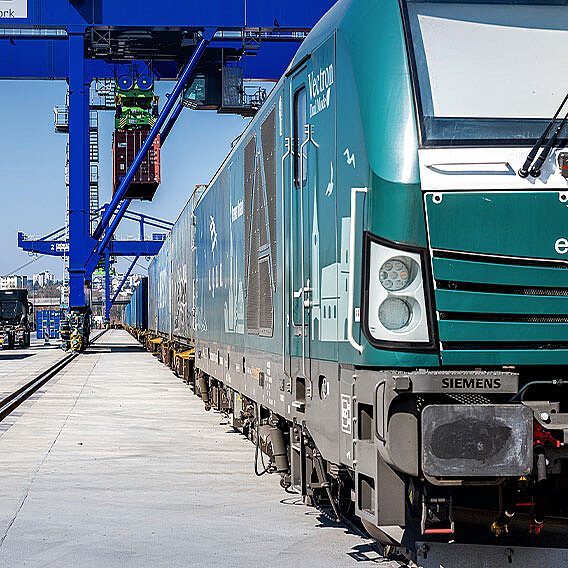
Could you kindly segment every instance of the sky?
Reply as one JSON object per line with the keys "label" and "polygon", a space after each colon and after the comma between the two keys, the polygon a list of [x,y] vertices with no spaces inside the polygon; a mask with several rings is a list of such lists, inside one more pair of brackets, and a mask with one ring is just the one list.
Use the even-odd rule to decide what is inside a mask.
{"label": "sky", "polygon": [[[53,107],[64,103],[67,86],[65,81],[0,81],[0,119],[3,135],[0,139],[0,241],[2,245],[0,253],[0,275],[7,275],[32,259],[17,246],[17,232],[21,231],[30,236],[42,237],[65,224],[66,193],[64,176],[67,135],[55,133]],[[130,210],[147,213],[174,222],[196,185],[208,183],[230,149],[230,142],[243,131],[249,121],[239,116],[219,114],[213,111],[195,111],[185,108],[170,134],[161,154],[162,181],[152,202],[133,201]],[[112,134],[114,127],[114,111],[99,112],[99,196],[100,204],[110,201],[112,177]],[[41,257],[16,273],[30,276],[35,273],[48,270],[62,279],[63,263],[59,257]],[[123,220],[117,230],[117,236],[137,235],[138,224]],[[157,85],[156,94],[160,95],[160,108],[173,83],[165,82]],[[127,259],[120,259],[117,268],[119,272],[125,270],[129,264]],[[147,262],[141,261],[141,266],[147,266]],[[272,84],[266,84],[267,92]]]}

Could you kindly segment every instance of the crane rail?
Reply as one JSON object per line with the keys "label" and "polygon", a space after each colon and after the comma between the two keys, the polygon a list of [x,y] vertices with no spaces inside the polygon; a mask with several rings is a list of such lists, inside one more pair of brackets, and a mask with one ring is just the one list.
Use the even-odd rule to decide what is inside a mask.
{"label": "crane rail", "polygon": [[[70,353],[45,370],[12,393],[0,400],[0,422],[8,416],[18,407],[51,379],[55,376],[77,357],[80,353]],[[98,340],[107,330],[104,330],[90,341],[89,345]]]}

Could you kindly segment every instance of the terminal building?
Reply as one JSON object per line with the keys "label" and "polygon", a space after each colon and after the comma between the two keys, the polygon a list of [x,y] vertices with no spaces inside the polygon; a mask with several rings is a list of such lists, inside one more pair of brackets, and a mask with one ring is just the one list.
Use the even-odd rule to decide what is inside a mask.
{"label": "terminal building", "polygon": [[26,287],[28,281],[27,276],[9,275],[11,276],[0,276],[0,289],[21,289]]}

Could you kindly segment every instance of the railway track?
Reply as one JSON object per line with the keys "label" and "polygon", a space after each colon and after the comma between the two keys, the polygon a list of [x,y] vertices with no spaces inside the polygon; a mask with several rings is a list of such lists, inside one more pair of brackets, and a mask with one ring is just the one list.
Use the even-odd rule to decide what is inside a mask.
{"label": "railway track", "polygon": [[[69,353],[54,364],[16,390],[0,400],[0,421],[4,420],[10,414],[25,401],[74,360],[80,353]],[[89,345],[98,340],[107,330],[103,330],[89,342]]]}

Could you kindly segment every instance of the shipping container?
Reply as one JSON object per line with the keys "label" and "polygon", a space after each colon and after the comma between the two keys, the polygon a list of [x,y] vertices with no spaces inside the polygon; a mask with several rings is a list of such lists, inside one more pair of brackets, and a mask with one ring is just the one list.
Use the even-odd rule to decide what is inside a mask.
{"label": "shipping container", "polygon": [[[113,194],[118,188],[121,182],[142,146],[150,130],[135,130],[115,131],[113,135]],[[152,199],[161,180],[160,155],[160,139],[158,135],[138,169],[126,193],[125,198],[148,200]]]}
{"label": "shipping container", "polygon": [[157,305],[156,296],[157,292],[156,271],[156,257],[154,257],[151,262],[148,268],[148,329],[154,332],[157,332]]}
{"label": "shipping container", "polygon": [[193,256],[195,227],[193,221],[195,198],[194,195],[188,202],[180,215],[171,232],[171,259],[172,299],[172,334],[175,338],[193,341],[194,337],[194,283]]}
{"label": "shipping container", "polygon": [[151,331],[176,338],[185,342],[194,340],[196,327],[195,310],[195,282],[194,269],[195,233],[195,206],[202,192],[204,186],[198,186],[189,199],[159,253],[152,261],[148,269],[148,326]]}
{"label": "shipping container", "polygon": [[156,266],[157,290],[156,294],[157,310],[158,317],[157,322],[157,332],[165,336],[169,336],[171,332],[172,314],[171,292],[172,287],[171,272],[171,235],[169,235],[156,258]]}
{"label": "shipping container", "polygon": [[172,328],[172,304],[171,300],[172,292],[171,267],[171,255],[172,237],[170,233],[159,253],[152,261],[148,270],[149,285],[148,292],[148,312],[149,316],[148,326],[150,330],[160,334],[169,336]]}
{"label": "shipping container", "polygon": [[122,313],[122,321],[123,325],[125,325],[133,327],[132,322],[131,316],[132,298],[129,304],[125,306],[125,308]]}
{"label": "shipping container", "polygon": [[138,329],[146,330],[148,326],[148,320],[147,316],[148,310],[148,278],[144,277],[136,289],[134,296],[134,300],[132,305],[134,326]]}
{"label": "shipping container", "polygon": [[47,331],[48,339],[56,339],[60,337],[60,315],[59,310],[44,309],[36,311],[36,335],[38,339],[44,339]]}
{"label": "shipping container", "polygon": [[141,280],[130,299],[130,303],[128,304],[123,312],[123,318],[122,320],[124,324],[141,330],[146,330],[148,327],[148,278],[144,276]]}

